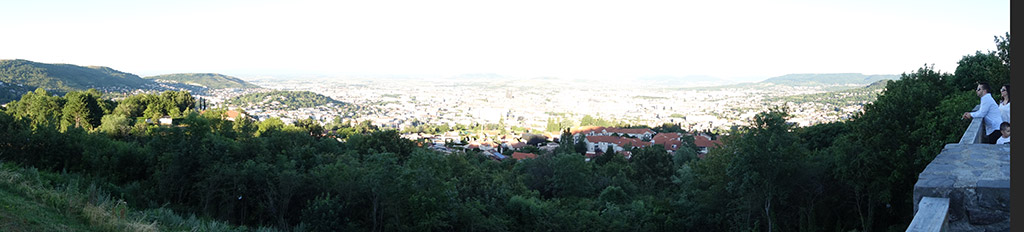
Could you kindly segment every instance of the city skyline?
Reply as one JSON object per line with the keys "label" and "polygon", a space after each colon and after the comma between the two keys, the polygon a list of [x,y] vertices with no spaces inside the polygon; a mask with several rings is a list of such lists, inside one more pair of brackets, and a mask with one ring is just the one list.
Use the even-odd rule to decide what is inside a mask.
{"label": "city skyline", "polygon": [[960,57],[979,51],[995,50],[993,38],[1009,31],[1009,1],[933,2],[922,1],[834,3],[804,1],[723,3],[715,2],[680,3],[647,1],[624,4],[585,2],[537,2],[487,3],[471,1],[415,2],[393,1],[353,2],[300,1],[296,2],[258,1],[180,1],[173,4],[124,1],[35,1],[0,3],[0,24],[19,35],[0,38],[1,59],[26,59],[40,62],[106,66],[143,76],[188,72],[212,72],[242,77],[269,76],[307,76],[340,77],[365,75],[446,76],[481,73],[528,78],[546,76],[573,78],[710,77],[736,81],[752,81],[794,73],[837,73],[900,74],[931,63],[942,72],[953,72]]}

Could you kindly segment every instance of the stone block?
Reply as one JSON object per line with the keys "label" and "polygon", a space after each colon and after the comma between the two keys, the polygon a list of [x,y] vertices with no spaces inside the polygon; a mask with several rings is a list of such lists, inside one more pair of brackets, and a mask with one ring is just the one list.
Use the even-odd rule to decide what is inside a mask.
{"label": "stone block", "polygon": [[950,199],[950,204],[948,217],[950,222],[955,222],[964,219],[966,216],[965,197],[965,193],[958,191],[950,191],[947,197]]}
{"label": "stone block", "polygon": [[947,176],[928,176],[931,178],[920,178],[915,185],[915,189],[922,188],[948,188],[946,189],[953,188],[955,181],[954,176],[945,175]]}
{"label": "stone block", "polygon": [[[990,183],[993,182],[998,182],[1000,181],[979,181],[979,186],[976,190],[976,195],[975,206],[982,210],[1010,212],[1010,191],[1008,187],[1002,187],[1008,185],[1008,181],[1004,181],[1004,183]],[[997,186],[995,187],[981,187],[983,182],[987,186]]]}
{"label": "stone block", "polygon": [[1004,221],[1008,219],[1008,214],[1001,212],[987,210],[977,209],[967,209],[968,220],[971,225],[989,225],[995,223]]}

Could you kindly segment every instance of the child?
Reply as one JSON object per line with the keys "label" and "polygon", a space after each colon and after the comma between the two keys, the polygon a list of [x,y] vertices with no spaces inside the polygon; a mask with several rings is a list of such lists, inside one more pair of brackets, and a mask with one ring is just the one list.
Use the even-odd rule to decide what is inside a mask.
{"label": "child", "polygon": [[1000,128],[1002,136],[997,139],[996,144],[1009,144],[1010,140],[1010,123],[1008,122],[1002,122],[1000,126]]}

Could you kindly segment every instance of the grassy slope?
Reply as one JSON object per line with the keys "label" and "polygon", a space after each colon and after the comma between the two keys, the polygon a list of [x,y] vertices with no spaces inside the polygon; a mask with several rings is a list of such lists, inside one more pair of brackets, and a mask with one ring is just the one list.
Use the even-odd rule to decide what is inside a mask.
{"label": "grassy slope", "polygon": [[47,206],[28,197],[13,189],[4,186],[0,188],[0,231],[91,231],[95,230],[83,219],[67,212]]}
{"label": "grassy slope", "polygon": [[[244,227],[234,227],[221,222],[199,219],[194,216],[184,218],[165,208],[141,210],[134,210],[90,184],[83,184],[88,181],[81,176],[70,174],[57,174],[40,171],[33,168],[22,168],[6,162],[0,165],[0,231],[184,231],[249,231]],[[265,228],[259,228],[264,231],[270,231]]]}

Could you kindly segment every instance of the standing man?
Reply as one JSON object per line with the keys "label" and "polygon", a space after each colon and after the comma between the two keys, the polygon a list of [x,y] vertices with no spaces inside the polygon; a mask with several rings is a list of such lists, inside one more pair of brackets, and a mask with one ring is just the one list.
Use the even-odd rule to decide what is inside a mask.
{"label": "standing man", "polygon": [[990,93],[990,88],[988,82],[979,82],[976,92],[980,99],[980,106],[978,110],[974,112],[965,112],[962,117],[966,119],[971,119],[975,117],[982,117],[984,126],[987,136],[983,137],[982,142],[989,144],[994,144],[999,137],[1001,137],[1000,126],[1002,119],[998,107]]}

